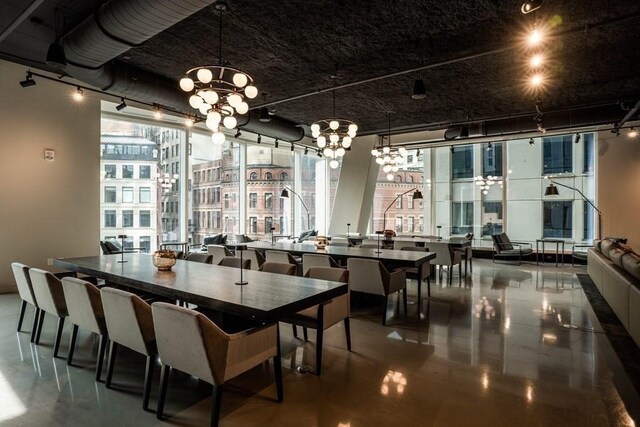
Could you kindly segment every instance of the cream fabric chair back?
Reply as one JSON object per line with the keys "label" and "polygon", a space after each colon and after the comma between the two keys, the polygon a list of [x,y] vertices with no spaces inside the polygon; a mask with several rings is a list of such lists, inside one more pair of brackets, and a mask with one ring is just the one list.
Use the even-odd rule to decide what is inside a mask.
{"label": "cream fabric chair back", "polygon": [[100,290],[109,337],[112,341],[148,356],[155,355],[155,334],[151,308],[144,300],[134,294],[110,287],[105,287]]}
{"label": "cream fabric chair back", "polygon": [[394,250],[400,250],[404,247],[417,247],[417,242],[414,240],[394,240],[394,247],[393,245]]}
{"label": "cream fabric chair back", "polygon": [[[203,315],[193,310],[170,304],[159,302],[152,304],[153,319],[156,332],[158,351],[162,363],[183,372],[188,373],[212,384],[220,384],[224,382],[228,341],[224,332]],[[207,345],[214,351],[211,355],[207,352]]]}
{"label": "cream fabric chair back", "polygon": [[292,264],[297,265],[296,261],[291,254],[285,251],[267,250],[265,252],[266,260],[267,262],[284,263]]}
{"label": "cream fabric chair back", "polygon": [[438,265],[452,265],[453,261],[450,246],[447,242],[430,242],[427,244],[430,252],[436,252],[436,258],[430,261],[431,264]]}
{"label": "cream fabric chair back", "polygon": [[328,255],[322,254],[303,254],[302,256],[303,274],[306,274],[311,267],[338,267],[337,263]]}
{"label": "cream fabric chair back", "polygon": [[227,256],[222,258],[222,260],[217,265],[229,267],[236,268],[250,269],[251,260],[247,259],[243,259],[241,263],[240,258],[231,256]]}
{"label": "cream fabric chair back", "polygon": [[262,265],[265,261],[264,256],[258,251],[254,249],[248,249],[243,252],[243,257],[245,257],[251,261],[251,270],[259,270]]}
{"label": "cream fabric chair back", "polygon": [[38,307],[46,312],[59,317],[66,317],[68,312],[61,281],[50,272],[35,268],[30,268],[29,274],[33,288],[35,298],[38,303]]}
{"label": "cream fabric chair back", "polygon": [[96,286],[89,282],[80,279],[69,277],[62,278],[62,284],[70,321],[74,324],[100,335],[105,335],[107,332],[100,292]]}
{"label": "cream fabric chair back", "polygon": [[[376,239],[363,239],[361,246],[363,246],[364,245],[377,247],[378,243],[378,240]],[[380,239],[380,247],[383,247],[383,243],[384,239],[382,236]]]}
{"label": "cream fabric chair back", "polygon": [[349,246],[350,244],[349,239],[345,237],[332,237],[330,243],[330,245],[337,246]]}
{"label": "cream fabric chair back", "polygon": [[25,301],[37,307],[36,301],[33,290],[29,273],[29,267],[23,264],[16,262],[11,264],[15,281],[17,286],[20,298]]}
{"label": "cream fabric chair back", "polygon": [[297,269],[296,265],[291,264],[287,263],[283,263],[271,262],[267,261],[260,267],[260,271],[265,272],[278,274],[289,275],[296,275],[296,269]]}
{"label": "cream fabric chair back", "polygon": [[220,245],[207,245],[207,253],[213,256],[211,264],[218,265],[222,259],[226,256],[234,256],[231,252],[227,247]]}
{"label": "cream fabric chair back", "polygon": [[349,290],[379,295],[385,295],[382,271],[382,266],[380,262],[376,260],[367,259],[349,258],[347,262],[349,273]]}

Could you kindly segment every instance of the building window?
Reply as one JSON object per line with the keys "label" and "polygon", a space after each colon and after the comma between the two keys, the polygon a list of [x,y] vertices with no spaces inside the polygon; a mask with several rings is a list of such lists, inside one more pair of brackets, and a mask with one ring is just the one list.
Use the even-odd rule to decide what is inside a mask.
{"label": "building window", "polygon": [[[403,196],[400,196],[400,193],[399,193],[397,194],[396,195],[397,199],[396,200],[395,207],[398,209],[402,209],[402,204]],[[400,197],[398,197],[399,195]]]}
{"label": "building window", "polygon": [[559,173],[571,173],[573,170],[573,135],[564,135],[566,136],[547,137],[543,138],[543,174],[545,175]]}
{"label": "building window", "polygon": [[142,203],[150,203],[151,201],[151,189],[148,187],[143,187],[139,188],[139,202]]}
{"label": "building window", "polygon": [[140,251],[143,253],[148,253],[150,252],[151,244],[151,237],[149,236],[141,236],[139,239],[139,243]]}
{"label": "building window", "polygon": [[397,216],[395,219],[395,229],[396,233],[402,233],[403,219],[401,216]]}
{"label": "building window", "polygon": [[473,232],[473,202],[452,202],[452,229],[451,234],[464,234]]}
{"label": "building window", "polygon": [[273,193],[265,193],[265,209],[273,209]]}
{"label": "building window", "polygon": [[587,201],[583,201],[584,222],[583,233],[583,241],[590,241],[594,239],[594,220],[595,212],[593,208]]}
{"label": "building window", "polygon": [[224,207],[225,209],[229,209],[229,194],[225,194],[224,197]]}
{"label": "building window", "polygon": [[279,231],[280,233],[284,233],[285,228],[284,227],[284,218],[285,217],[281,216],[279,218]]}
{"label": "building window", "polygon": [[105,167],[105,178],[110,178],[115,179],[116,177],[116,165],[108,164],[106,164]]}
{"label": "building window", "polygon": [[116,201],[116,187],[110,186],[104,188],[104,202],[107,203],[115,203]]}
{"label": "building window", "polygon": [[151,167],[148,165],[141,165],[140,167],[139,178],[142,179],[150,179],[151,177]]}
{"label": "building window", "polygon": [[124,210],[123,212],[123,216],[122,227],[133,227],[133,210]]}
{"label": "building window", "polygon": [[266,172],[265,175],[265,180],[272,180],[273,178],[273,176],[271,172]]}
{"label": "building window", "polygon": [[471,178],[473,177],[473,146],[469,145],[461,146],[452,147],[451,166],[452,180]]}
{"label": "building window", "polygon": [[401,175],[397,175],[395,178],[395,182],[398,183],[402,183],[402,177]]}
{"label": "building window", "polygon": [[583,173],[590,173],[594,172],[594,159],[595,155],[594,148],[595,150],[594,141],[594,133],[583,134],[584,160]]}
{"label": "building window", "polygon": [[482,206],[481,220],[482,226],[482,236],[488,236],[502,233],[502,214],[503,206],[502,202],[496,201],[483,201]]}
{"label": "building window", "polygon": [[410,216],[409,218],[408,216],[408,231],[410,232],[414,232],[415,230],[414,217]]}
{"label": "building window", "polygon": [[105,223],[104,227],[116,227],[116,211],[114,210],[105,210],[104,213],[105,217],[104,218]]}
{"label": "building window", "polygon": [[250,217],[249,220],[249,232],[252,234],[257,234],[257,217]]}
{"label": "building window", "polygon": [[497,177],[503,177],[502,162],[502,143],[495,142],[490,144],[482,144],[482,173],[484,177],[490,176]]}
{"label": "building window", "polygon": [[249,193],[249,208],[254,208],[254,210],[257,206],[257,193]]}
{"label": "building window", "polygon": [[133,187],[123,187],[122,190],[122,203],[133,203],[134,201],[134,192]]}
{"label": "building window", "polygon": [[151,219],[150,211],[148,210],[143,210],[139,212],[139,227],[149,227],[151,226],[151,222],[150,217]]}
{"label": "building window", "polygon": [[412,194],[410,194],[407,199],[408,203],[407,204],[408,209],[413,209],[414,207],[414,203]]}
{"label": "building window", "polygon": [[249,178],[251,180],[257,180],[258,178],[258,174],[255,172],[251,172]]}
{"label": "building window", "polygon": [[288,174],[285,172],[281,172],[280,176],[280,180],[283,181],[289,180],[288,179]]}
{"label": "building window", "polygon": [[123,165],[122,168],[122,177],[125,178],[133,178],[133,174],[134,166],[132,165]]}
{"label": "building window", "polygon": [[265,226],[265,233],[270,233],[273,226],[273,218],[269,216],[268,216],[264,218]]}
{"label": "building window", "polygon": [[570,238],[572,235],[572,213],[573,201],[555,201],[553,202],[544,202],[543,231],[543,237],[558,238]]}

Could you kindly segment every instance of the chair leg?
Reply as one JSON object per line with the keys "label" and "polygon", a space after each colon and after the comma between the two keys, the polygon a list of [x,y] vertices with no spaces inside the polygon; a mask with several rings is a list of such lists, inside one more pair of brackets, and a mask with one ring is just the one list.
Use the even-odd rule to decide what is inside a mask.
{"label": "chair leg", "polygon": [[321,326],[316,329],[316,375],[319,376],[321,375],[322,365],[323,341],[323,328]]}
{"label": "chair leg", "polygon": [[17,328],[17,332],[20,332],[22,325],[26,309],[27,302],[24,300],[22,300],[21,305],[18,322]]}
{"label": "chair leg", "polygon": [[385,295],[383,301],[382,320],[382,325],[385,326],[386,326],[386,313],[388,302],[388,297],[389,296]]}
{"label": "chair leg", "polygon": [[282,373],[281,356],[281,352],[279,332],[279,326],[277,326],[277,355],[273,358],[274,364],[274,372],[276,384],[277,400],[280,404],[283,400],[283,382]]}
{"label": "chair leg", "polygon": [[33,321],[31,333],[30,342],[35,342],[36,333],[37,333],[39,317],[40,313],[40,309],[36,307],[34,312],[34,316]]}
{"label": "chair leg", "polygon": [[108,343],[108,337],[106,334],[100,336],[99,346],[98,357],[96,364],[96,368],[95,381],[99,382],[101,378],[102,371],[106,348]]}
{"label": "chair leg", "polygon": [[163,364],[161,366],[161,377],[159,394],[158,398],[157,413],[156,412],[157,419],[162,420],[163,416],[165,401],[169,379],[171,371],[171,367]]}
{"label": "chair leg", "polygon": [[343,320],[344,322],[345,334],[346,338],[347,346],[348,351],[351,351],[351,343],[350,324],[350,319],[351,318],[347,317]]}
{"label": "chair leg", "polygon": [[294,338],[298,338],[297,331],[297,326],[294,324],[292,324],[292,329]]}
{"label": "chair leg", "polygon": [[407,310],[408,306],[407,297],[407,289],[406,287],[402,290],[403,298],[403,303],[405,318],[407,315]]}
{"label": "chair leg", "polygon": [[469,265],[470,273],[473,273],[473,259],[471,256],[469,259]]}
{"label": "chair leg", "polygon": [[111,340],[109,348],[109,355],[108,360],[107,373],[105,383],[106,388],[111,388],[112,379],[118,345],[116,342],[112,341]]}
{"label": "chair leg", "polygon": [[35,345],[39,345],[41,333],[42,331],[43,323],[45,315],[45,311],[44,310],[40,310],[40,312],[35,339]]}
{"label": "chair leg", "polygon": [[303,327],[303,333],[304,341],[307,342],[308,342],[308,332],[306,327]]}
{"label": "chair leg", "polygon": [[153,377],[154,365],[154,360],[151,356],[147,356],[146,359],[145,378],[144,382],[143,401],[143,410],[148,411],[148,407],[150,395],[151,385]]}
{"label": "chair leg", "polygon": [[79,327],[75,324],[71,324],[73,325],[71,337],[69,347],[67,361],[67,365],[71,365],[73,359],[75,348],[78,331]]}
{"label": "chair leg", "polygon": [[59,317],[58,319],[57,330],[55,339],[54,344],[54,352],[53,357],[56,358],[58,354],[61,337],[64,325],[65,319],[67,317]]}
{"label": "chair leg", "polygon": [[223,387],[222,383],[219,385],[213,385],[212,404],[211,427],[218,427],[221,406]]}
{"label": "chair leg", "polygon": [[[459,282],[461,282],[462,278],[462,263],[457,264],[459,265]],[[466,260],[465,262],[465,277],[466,275]]]}

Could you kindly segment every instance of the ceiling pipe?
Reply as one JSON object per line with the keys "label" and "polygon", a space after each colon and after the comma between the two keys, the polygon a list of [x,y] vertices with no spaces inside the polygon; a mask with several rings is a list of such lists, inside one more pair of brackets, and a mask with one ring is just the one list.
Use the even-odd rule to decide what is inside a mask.
{"label": "ceiling pipe", "polygon": [[34,0],[0,33],[0,44],[19,26],[46,0]]}
{"label": "ceiling pipe", "polygon": [[292,121],[276,116],[270,116],[270,122],[265,122],[261,121],[260,109],[255,109],[243,116],[238,116],[238,121],[237,128],[249,131],[257,134],[274,137],[291,142],[296,142],[302,140],[305,135],[304,129]]}

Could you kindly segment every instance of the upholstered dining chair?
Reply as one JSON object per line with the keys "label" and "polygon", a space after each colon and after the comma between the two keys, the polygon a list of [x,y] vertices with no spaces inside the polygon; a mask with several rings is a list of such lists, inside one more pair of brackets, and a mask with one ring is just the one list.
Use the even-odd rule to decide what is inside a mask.
{"label": "upholstered dining chair", "polygon": [[302,255],[302,263],[303,273],[305,276],[310,267],[339,267],[338,263],[330,256],[325,254],[308,254],[306,253]]}
{"label": "upholstered dining chair", "polygon": [[265,254],[266,262],[284,263],[288,263],[296,266],[296,271],[298,271],[299,265],[301,260],[294,257],[289,253],[285,251],[267,250],[266,249]]}
{"label": "upholstered dining chair", "polygon": [[37,327],[37,319],[39,311],[30,278],[29,273],[29,267],[24,264],[16,262],[11,263],[13,273],[21,300],[21,305],[17,327],[17,331],[20,332],[22,325],[27,305],[30,304],[34,309],[34,317],[31,332],[31,340],[33,341]]}
{"label": "upholstered dining chair", "polygon": [[41,269],[31,268],[29,273],[34,293],[35,299],[38,303],[38,308],[40,309],[36,335],[34,340],[36,345],[39,344],[45,313],[58,317],[58,321],[54,344],[54,352],[53,356],[57,357],[65,319],[68,315],[67,306],[61,281],[52,273]]}
{"label": "upholstered dining chair", "polygon": [[[303,327],[305,341],[308,341],[307,332],[307,328],[316,329],[316,374],[321,375],[322,359],[323,331],[342,321],[344,322],[345,333],[347,345],[347,349],[351,352],[350,318],[350,300],[349,292],[324,303],[321,311],[319,305],[314,306],[296,313],[294,316],[281,319],[281,321],[292,324],[294,332],[294,337],[296,334],[296,325]],[[346,283],[348,283],[349,277],[349,271],[346,269],[331,267],[321,267],[313,266],[306,271],[305,276],[311,278]]]}
{"label": "upholstered dining chair", "polygon": [[217,427],[220,414],[221,400],[224,384],[229,380],[273,358],[278,403],[283,400],[282,374],[277,323],[232,334],[227,334],[208,318],[197,311],[165,303],[152,303],[153,320],[157,338],[158,352],[162,363],[160,390],[157,411],[157,418],[162,420],[170,373],[173,368],[196,377],[213,385],[213,399],[211,425]]}
{"label": "upholstered dining chair", "polygon": [[251,270],[259,270],[262,265],[266,261],[263,255],[258,250],[249,248],[245,250],[243,256],[244,256],[251,261]]}
{"label": "upholstered dining chair", "polygon": [[519,266],[522,262],[522,258],[526,256],[530,261],[533,251],[530,243],[526,242],[519,242],[511,241],[505,233],[491,235],[494,247],[493,256],[493,262],[496,262],[496,259],[513,260],[517,260]]}
{"label": "upholstered dining chair", "polygon": [[271,262],[267,261],[260,267],[260,271],[265,272],[278,274],[289,275],[296,275],[297,266],[292,264],[287,263],[283,263]]}
{"label": "upholstered dining chair", "polygon": [[203,263],[212,264],[213,259],[213,255],[207,254],[209,253],[203,253],[193,252],[188,254],[185,258],[185,260],[194,262],[198,262]]}
{"label": "upholstered dining chair", "polygon": [[430,261],[430,263],[439,267],[439,276],[441,280],[443,276],[443,267],[447,267],[448,281],[451,285],[452,281],[453,266],[458,265],[458,269],[459,279],[462,280],[462,266],[461,262],[462,258],[462,254],[458,251],[454,250],[453,246],[447,242],[429,242],[429,250],[436,253],[436,258]]}
{"label": "upholstered dining chair", "polygon": [[399,240],[395,239],[393,243],[393,249],[396,250],[402,250],[402,248],[407,247],[418,247],[418,242],[414,240]]}
{"label": "upholstered dining chair", "polygon": [[347,247],[352,246],[350,240],[346,237],[332,237],[329,243],[330,246],[340,246]]}
{"label": "upholstered dining chair", "polygon": [[250,269],[251,263],[251,259],[242,259],[242,263],[240,258],[232,256],[224,256],[217,265],[236,268]]}
{"label": "upholstered dining chair", "polygon": [[406,274],[404,270],[401,270],[390,273],[379,260],[367,259],[349,258],[347,261],[347,267],[349,271],[349,290],[352,291],[383,296],[383,302],[382,324],[386,326],[386,311],[388,300],[388,296],[394,293],[402,291],[403,293],[405,317],[407,312]]}
{"label": "upholstered dining chair", "polygon": [[212,255],[212,259],[211,263],[217,266],[224,257],[230,257],[234,255],[227,247],[220,245],[207,245],[207,254]]}
{"label": "upholstered dining chair", "polygon": [[[428,286],[430,286],[430,262],[428,261],[422,265],[421,281],[427,281]],[[396,270],[401,269],[405,271],[408,278],[414,278],[418,281],[418,268],[414,267],[401,267]],[[425,252],[429,252],[429,248],[425,247],[411,246],[404,246],[399,249],[402,251]]]}
{"label": "upholstered dining chair", "polygon": [[156,340],[151,308],[144,300],[134,294],[110,287],[105,287],[100,290],[110,342],[106,382],[106,387],[111,388],[114,369],[118,347],[122,345],[146,356],[146,363],[143,393],[143,409],[148,411],[148,406],[155,361],[157,355]]}
{"label": "upholstered dining chair", "polygon": [[68,317],[73,326],[67,359],[67,364],[71,366],[73,358],[79,326],[87,330],[100,336],[99,347],[96,365],[95,381],[99,381],[101,377],[104,357],[108,339],[107,329],[101,297],[100,290],[92,283],[79,279],[71,277],[66,277],[62,279],[62,283],[65,299],[67,303]]}

